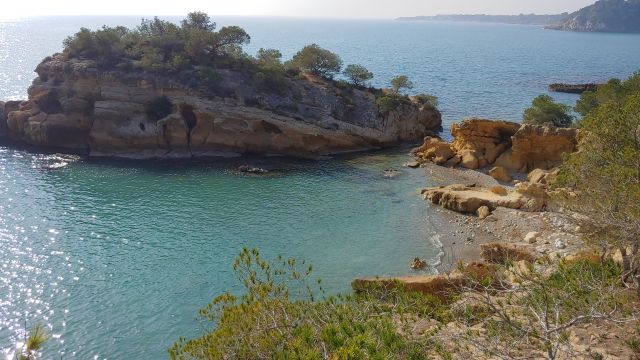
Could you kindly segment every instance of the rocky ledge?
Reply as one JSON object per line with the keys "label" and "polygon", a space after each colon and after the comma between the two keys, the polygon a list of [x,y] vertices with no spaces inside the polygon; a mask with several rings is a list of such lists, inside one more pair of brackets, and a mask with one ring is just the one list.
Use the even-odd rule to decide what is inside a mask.
{"label": "rocky ledge", "polygon": [[404,141],[415,141],[441,128],[441,116],[437,109],[422,105],[415,99],[401,103],[393,109],[381,109],[377,103],[378,92],[341,85],[332,81],[313,77],[287,78],[285,87],[275,90],[259,87],[249,74],[229,69],[219,69],[215,89],[191,88],[169,77],[137,71],[99,70],[94,60],[68,59],[61,53],[44,60],[36,69],[38,76],[29,89],[28,101],[0,103],[0,136],[35,146],[61,148],[94,156],[112,156],[136,158],[187,158],[201,156],[235,155],[244,153],[285,155],[299,157],[311,157],[391,146]]}

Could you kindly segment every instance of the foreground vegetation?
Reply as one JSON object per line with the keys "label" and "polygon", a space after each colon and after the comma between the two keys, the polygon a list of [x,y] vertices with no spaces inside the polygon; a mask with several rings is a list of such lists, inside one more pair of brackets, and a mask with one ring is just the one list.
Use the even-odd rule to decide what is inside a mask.
{"label": "foreground vegetation", "polygon": [[[634,322],[633,300],[620,281],[621,268],[611,260],[593,262],[585,260],[560,264],[550,276],[544,276],[528,267],[517,267],[507,263],[488,276],[481,278],[468,274],[468,282],[451,293],[450,297],[440,299],[424,294],[408,292],[399,284],[361,289],[356,294],[316,299],[309,283],[310,268],[298,269],[298,262],[292,259],[269,262],[262,259],[257,251],[244,249],[235,262],[234,268],[245,289],[242,295],[222,294],[200,311],[200,315],[215,327],[196,339],[181,339],[168,351],[172,359],[424,359],[436,357],[447,358],[465,356],[496,356],[500,358],[517,358],[527,353],[550,359],[586,352],[571,345],[568,335],[573,328],[592,321]],[[420,334],[413,331],[417,327],[426,328]],[[508,275],[518,286],[506,281]],[[463,330],[451,332],[456,327]]]}

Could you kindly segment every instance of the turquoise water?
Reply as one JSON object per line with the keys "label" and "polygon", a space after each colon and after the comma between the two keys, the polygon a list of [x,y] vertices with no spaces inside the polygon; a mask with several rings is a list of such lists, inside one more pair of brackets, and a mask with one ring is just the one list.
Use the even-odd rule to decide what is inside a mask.
{"label": "turquoise water", "polygon": [[[163,359],[167,347],[181,335],[194,336],[206,327],[194,318],[198,309],[223,290],[238,290],[229,264],[243,246],[259,247],[268,258],[279,254],[304,258],[313,263],[329,294],[346,290],[354,276],[406,274],[408,261],[416,255],[437,262],[439,251],[436,239],[452,235],[439,214],[417,196],[416,190],[438,180],[400,166],[408,159],[407,148],[316,162],[255,159],[198,163],[155,163],[76,161],[59,170],[46,170],[43,166],[61,161],[53,156],[0,147],[0,349],[8,349],[18,340],[25,323],[44,322],[55,337],[45,346],[46,358],[83,359]],[[446,125],[470,115],[518,120],[529,102],[552,82],[603,81],[613,76],[625,77],[640,68],[640,35],[563,33],[527,26],[451,23],[223,18],[218,23],[243,25],[254,37],[249,53],[261,47],[278,47],[288,57],[308,42],[316,42],[341,54],[346,63],[360,62],[377,74],[373,85],[384,86],[393,75],[405,73],[415,81],[415,92],[429,91],[439,97]],[[45,18],[0,23],[0,100],[23,98],[34,75],[32,71],[42,58],[61,49],[61,41],[82,26],[94,28],[102,24],[136,24],[139,18]],[[237,174],[231,169],[246,162],[276,169],[273,176],[257,177]],[[559,100],[573,104],[576,95],[553,94]],[[397,176],[389,177],[388,169],[399,169]]]}

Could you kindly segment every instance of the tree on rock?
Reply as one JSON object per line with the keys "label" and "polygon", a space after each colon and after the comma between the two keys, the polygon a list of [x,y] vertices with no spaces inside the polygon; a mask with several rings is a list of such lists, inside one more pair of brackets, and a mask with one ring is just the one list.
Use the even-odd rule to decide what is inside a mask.
{"label": "tree on rock", "polygon": [[328,50],[322,48],[316,44],[312,44],[306,46],[293,57],[290,64],[304,71],[320,76],[328,78],[332,78],[339,73],[342,67],[342,60],[338,55]]}
{"label": "tree on rock", "polygon": [[523,122],[526,124],[549,125],[559,127],[569,127],[572,125],[574,118],[570,113],[572,107],[555,102],[549,95],[540,95],[533,100],[530,108],[526,109],[524,113]]}
{"label": "tree on rock", "polygon": [[349,64],[345,69],[343,73],[351,82],[354,86],[365,86],[367,82],[373,79],[373,73],[363,66],[358,64]]}
{"label": "tree on rock", "polygon": [[409,79],[406,75],[401,75],[396,77],[391,80],[391,84],[392,88],[395,93],[399,93],[401,89],[411,89],[415,86],[414,85]]}

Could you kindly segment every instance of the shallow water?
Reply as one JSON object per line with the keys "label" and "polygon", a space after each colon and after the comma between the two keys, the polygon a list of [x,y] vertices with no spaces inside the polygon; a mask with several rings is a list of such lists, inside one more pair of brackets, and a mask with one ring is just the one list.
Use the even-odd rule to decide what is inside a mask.
{"label": "shallow water", "polygon": [[[163,359],[168,346],[179,337],[200,334],[204,325],[195,320],[196,311],[223,290],[238,291],[230,263],[243,246],[259,247],[267,258],[280,254],[308,259],[330,294],[347,290],[354,276],[406,274],[408,261],[417,255],[436,263],[440,249],[433,243],[450,232],[436,212],[417,195],[417,189],[429,185],[421,170],[409,170],[400,166],[409,159],[405,149],[353,156],[318,162],[253,159],[194,163],[77,161],[0,147],[0,348],[7,349],[18,340],[25,323],[44,322],[55,337],[45,346],[46,358]],[[640,35],[584,34],[547,31],[532,26],[418,22],[221,18],[220,25],[240,24],[254,37],[249,52],[265,47],[279,47],[287,58],[308,42],[316,42],[341,54],[346,63],[363,63],[376,74],[374,85],[383,87],[394,74],[406,73],[416,84],[415,92],[431,92],[439,97],[446,125],[470,115],[518,120],[527,104],[551,82],[603,81],[613,76],[625,77],[640,68]],[[61,41],[82,26],[95,28],[103,23],[133,25],[140,20],[136,17],[76,18],[72,17],[0,22],[0,100],[24,98],[38,61],[61,48]],[[260,177],[236,174],[232,169],[243,162],[280,169],[274,176]],[[552,94],[566,103],[575,102],[576,95]],[[384,176],[388,169],[400,169],[398,177]]]}

